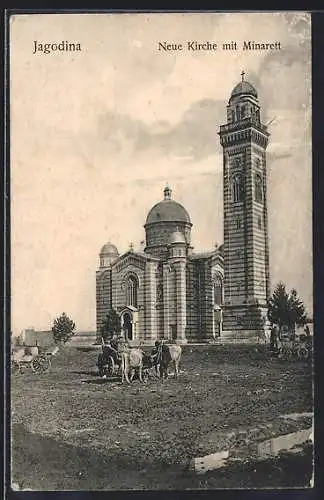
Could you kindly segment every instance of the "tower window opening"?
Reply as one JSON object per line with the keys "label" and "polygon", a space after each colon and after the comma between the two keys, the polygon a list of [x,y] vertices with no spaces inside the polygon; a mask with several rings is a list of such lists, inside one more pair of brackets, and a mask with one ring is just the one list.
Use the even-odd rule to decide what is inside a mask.
{"label": "tower window opening", "polygon": [[255,174],[254,182],[255,192],[255,201],[260,202],[264,201],[263,200],[262,177],[258,174]]}
{"label": "tower window opening", "polygon": [[240,229],[241,227],[241,220],[240,219],[236,219],[235,223],[236,227],[236,229]]}
{"label": "tower window opening", "polygon": [[239,175],[235,175],[232,180],[231,188],[232,192],[232,200],[234,203],[242,201],[242,187],[241,178]]}
{"label": "tower window opening", "polygon": [[245,105],[241,107],[241,118],[243,119],[246,115],[246,107]]}
{"label": "tower window opening", "polygon": [[238,106],[236,106],[236,115],[238,122],[240,119],[240,107]]}

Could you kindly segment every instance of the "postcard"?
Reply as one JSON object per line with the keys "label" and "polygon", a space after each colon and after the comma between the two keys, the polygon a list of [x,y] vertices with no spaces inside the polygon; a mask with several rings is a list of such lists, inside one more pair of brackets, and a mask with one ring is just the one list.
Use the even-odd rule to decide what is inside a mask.
{"label": "postcard", "polygon": [[311,67],[311,16],[306,12],[266,12],[136,13],[59,11],[55,13],[13,13],[8,18],[11,221],[11,489],[18,491],[208,490],[258,488],[309,488],[313,486],[313,355]]}

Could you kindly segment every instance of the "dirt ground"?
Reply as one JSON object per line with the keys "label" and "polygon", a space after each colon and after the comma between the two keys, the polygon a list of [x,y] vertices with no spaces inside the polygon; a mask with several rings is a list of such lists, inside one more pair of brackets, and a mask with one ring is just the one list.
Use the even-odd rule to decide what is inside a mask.
{"label": "dirt ground", "polygon": [[[289,432],[286,421],[277,417],[282,414],[312,411],[312,368],[310,363],[299,361],[288,362],[269,357],[264,347],[242,346],[184,346],[179,380],[171,378],[165,382],[152,378],[144,385],[135,380],[131,386],[121,385],[119,380],[100,380],[95,369],[98,351],[65,347],[53,358],[51,371],[43,375],[34,375],[29,369],[12,377],[12,479],[23,487],[38,490],[91,490],[148,489],[153,490],[211,488],[272,487],[274,483],[273,474],[269,473],[273,463],[254,466],[251,470],[260,472],[249,474],[251,464],[237,472],[235,468],[213,474],[203,479],[188,471],[187,466],[191,458],[219,451],[230,445],[234,433],[272,422],[276,425],[271,432],[277,434]],[[312,459],[305,457],[284,458],[292,472],[276,475],[281,487],[307,486]]]}

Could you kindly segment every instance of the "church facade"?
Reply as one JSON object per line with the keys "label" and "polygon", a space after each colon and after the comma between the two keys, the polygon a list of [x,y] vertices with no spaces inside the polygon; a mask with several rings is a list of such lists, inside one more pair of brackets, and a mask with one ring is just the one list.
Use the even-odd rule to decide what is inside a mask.
{"label": "church facade", "polygon": [[111,241],[101,248],[99,268],[96,273],[96,290],[97,338],[101,338],[101,326],[109,310],[113,307],[120,315],[123,329],[128,339],[151,343],[158,339],[174,340],[181,343],[209,341],[224,338],[238,339],[263,335],[268,328],[267,319],[267,300],[269,296],[269,265],[267,203],[266,150],[269,135],[260,118],[260,109],[256,89],[245,80],[242,73],[242,79],[232,91],[227,108],[227,124],[220,126],[219,137],[223,148],[224,196],[224,244],[208,252],[195,253],[191,243],[192,224],[187,210],[173,199],[171,187],[165,187],[163,199],[152,207],[147,216],[145,226],[145,247],[143,251],[136,251],[132,248],[121,256]]}

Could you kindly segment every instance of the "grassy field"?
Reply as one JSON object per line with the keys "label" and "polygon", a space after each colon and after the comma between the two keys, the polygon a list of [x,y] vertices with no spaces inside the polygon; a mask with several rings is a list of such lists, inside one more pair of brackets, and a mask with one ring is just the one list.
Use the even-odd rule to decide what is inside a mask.
{"label": "grassy field", "polygon": [[[12,381],[12,435],[13,479],[26,488],[41,490],[52,489],[174,489],[199,488],[203,484],[201,479],[188,472],[186,466],[191,458],[239,445],[236,433],[241,430],[252,429],[259,424],[274,422],[276,434],[290,432],[286,421],[278,418],[281,414],[312,411],[312,376],[310,364],[305,362],[284,362],[270,357],[263,347],[241,346],[186,346],[183,350],[182,372],[178,380],[170,379],[163,383],[153,378],[143,385],[136,381],[130,386],[121,385],[119,380],[100,380],[96,372],[97,351],[65,347],[52,359],[52,371],[38,377],[26,369],[23,374],[14,375]],[[235,488],[244,486],[244,478],[221,472],[219,476],[219,487]],[[264,473],[264,478],[254,475],[256,481],[271,481],[265,487],[273,486],[268,473]],[[295,483],[285,486],[300,486],[301,474],[296,472]],[[269,438],[269,430],[263,429],[264,436]],[[246,475],[246,486],[252,481]],[[215,487],[215,481],[211,480],[210,487]]]}

